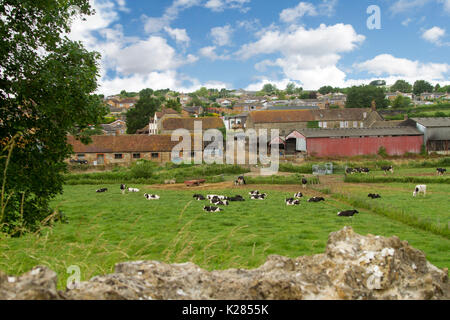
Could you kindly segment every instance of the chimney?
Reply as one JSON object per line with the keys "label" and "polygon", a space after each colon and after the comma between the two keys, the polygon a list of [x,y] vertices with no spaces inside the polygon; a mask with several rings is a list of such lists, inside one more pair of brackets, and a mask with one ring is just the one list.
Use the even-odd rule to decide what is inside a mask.
{"label": "chimney", "polygon": [[377,101],[373,100],[372,101],[371,107],[372,111],[376,111],[376,102]]}

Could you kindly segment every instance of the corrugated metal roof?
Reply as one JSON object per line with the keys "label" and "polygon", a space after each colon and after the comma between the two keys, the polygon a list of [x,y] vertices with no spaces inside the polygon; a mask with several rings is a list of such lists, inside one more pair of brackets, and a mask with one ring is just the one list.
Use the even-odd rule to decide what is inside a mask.
{"label": "corrugated metal roof", "polygon": [[439,118],[411,118],[411,119],[420,124],[426,127],[450,127],[450,117],[441,117]]}
{"label": "corrugated metal roof", "polygon": [[308,138],[331,137],[349,137],[372,136],[407,136],[424,135],[420,131],[415,128],[409,127],[389,127],[387,128],[366,128],[338,129],[303,129],[297,130],[299,133]]}
{"label": "corrugated metal roof", "polygon": [[283,110],[261,111],[254,111],[249,114],[249,118],[255,123],[280,123],[297,122],[320,121],[361,121],[365,120],[364,114],[368,116],[372,110],[367,108],[350,108],[346,109],[337,109],[315,110]]}

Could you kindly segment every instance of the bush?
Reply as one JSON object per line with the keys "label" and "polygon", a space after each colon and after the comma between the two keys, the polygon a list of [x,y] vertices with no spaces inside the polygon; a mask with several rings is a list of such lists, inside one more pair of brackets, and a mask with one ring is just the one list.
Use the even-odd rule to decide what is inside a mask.
{"label": "bush", "polygon": [[380,156],[384,158],[388,157],[388,155],[385,147],[380,147],[377,153]]}
{"label": "bush", "polygon": [[147,179],[152,177],[154,173],[154,172],[158,165],[155,163],[151,161],[144,160],[140,160],[133,164],[130,170],[133,177],[136,178],[143,178]]}

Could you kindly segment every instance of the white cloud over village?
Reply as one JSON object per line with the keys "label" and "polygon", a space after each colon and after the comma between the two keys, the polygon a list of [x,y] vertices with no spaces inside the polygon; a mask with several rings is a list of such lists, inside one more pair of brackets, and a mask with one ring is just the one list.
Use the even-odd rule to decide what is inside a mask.
{"label": "white cloud over village", "polygon": [[[447,83],[450,70],[449,64],[407,59],[390,53],[378,54],[347,66],[341,64],[347,54],[357,53],[368,40],[367,32],[358,31],[351,23],[323,23],[310,27],[302,23],[305,17],[320,19],[332,16],[336,10],[339,0],[324,0],[316,2],[299,1],[296,5],[279,10],[278,21],[266,22],[264,26],[258,18],[249,19],[245,16],[253,3],[249,0],[175,0],[169,3],[160,16],[141,15],[143,35],[125,33],[120,14],[133,15],[129,0],[91,0],[96,13],[85,21],[78,20],[73,23],[70,38],[83,42],[88,49],[102,53],[100,88],[101,93],[112,94],[122,90],[137,91],[146,87],[157,89],[169,88],[181,91],[195,90],[206,85],[233,88],[237,85],[222,80],[220,74],[213,75],[211,80],[205,79],[201,81],[187,72],[179,71],[184,67],[219,61],[230,63],[251,63],[255,74],[247,75],[250,80],[246,87],[252,90],[269,82],[284,86],[293,81],[306,89],[317,89],[325,84],[337,87],[368,83],[376,76],[391,82],[401,78],[413,82],[419,78],[429,81]],[[236,15],[243,15],[241,19],[218,24],[205,31],[202,42],[192,38],[189,27],[174,25],[182,12],[195,7],[208,11],[212,14],[219,14],[225,10],[235,10]],[[441,26],[429,26],[420,30],[420,39],[438,48],[446,45],[446,30]],[[424,6],[423,2],[412,0],[399,0],[392,2],[389,8],[391,13],[397,15]],[[406,27],[419,18],[404,17],[399,23]],[[445,9],[450,9],[450,0],[435,0]],[[251,40],[242,41],[243,34]],[[363,79],[362,72],[368,75]]]}

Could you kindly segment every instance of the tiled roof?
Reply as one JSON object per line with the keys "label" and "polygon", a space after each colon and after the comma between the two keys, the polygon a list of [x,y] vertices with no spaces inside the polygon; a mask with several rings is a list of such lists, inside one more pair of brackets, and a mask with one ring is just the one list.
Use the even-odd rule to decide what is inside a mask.
{"label": "tiled roof", "polygon": [[365,120],[364,113],[368,116],[372,109],[348,108],[349,109],[337,109],[315,110],[281,110],[259,111],[254,111],[249,114],[249,118],[255,123],[278,123],[297,122],[320,121],[361,121]]}
{"label": "tiled roof", "polygon": [[205,118],[168,118],[163,120],[162,125],[162,130],[167,130],[186,129],[190,131],[194,131],[194,121],[202,121],[202,130],[215,129],[219,129],[225,126],[221,118],[215,117],[207,117]]}
{"label": "tiled roof", "polygon": [[164,109],[160,112],[156,112],[156,117],[157,115],[158,119],[162,118],[164,115],[169,114],[179,114],[176,110],[169,108],[165,109]]}
{"label": "tiled roof", "polygon": [[88,145],[83,144],[72,136],[67,136],[68,143],[72,145],[75,153],[109,153],[132,152],[171,152],[174,146],[175,146],[180,142],[176,141],[171,141],[171,135],[154,135],[150,136],[144,135],[123,135],[119,136],[92,136],[92,142]]}

